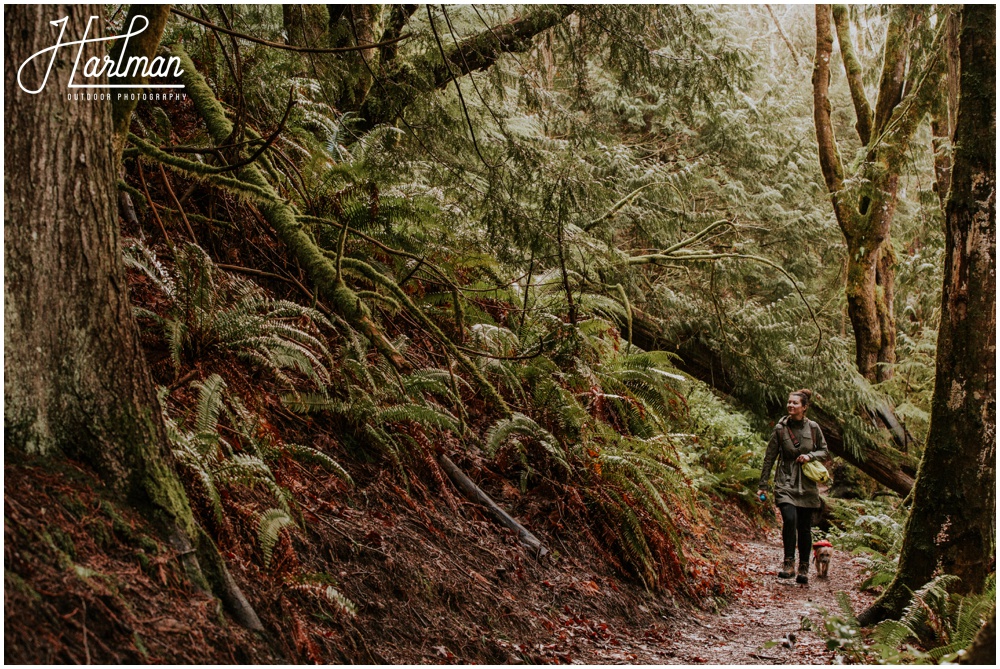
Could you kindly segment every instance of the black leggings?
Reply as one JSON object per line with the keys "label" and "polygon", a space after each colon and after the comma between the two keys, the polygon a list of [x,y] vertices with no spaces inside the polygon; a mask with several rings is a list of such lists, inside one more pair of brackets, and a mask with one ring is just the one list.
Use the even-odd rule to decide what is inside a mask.
{"label": "black leggings", "polygon": [[809,508],[797,507],[789,503],[783,503],[778,505],[783,520],[782,537],[785,559],[794,560],[795,554],[796,538],[798,542],[800,562],[808,563],[811,549],[811,533],[810,529],[813,509]]}

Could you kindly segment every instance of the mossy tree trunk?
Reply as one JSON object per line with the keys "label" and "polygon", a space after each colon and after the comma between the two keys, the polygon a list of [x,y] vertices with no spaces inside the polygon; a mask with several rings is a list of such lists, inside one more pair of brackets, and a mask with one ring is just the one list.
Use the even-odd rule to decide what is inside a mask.
{"label": "mossy tree trunk", "polygon": [[326,5],[310,4],[282,4],[282,17],[286,43],[290,45],[312,48],[326,47],[329,16]]}
{"label": "mossy tree trunk", "polygon": [[[5,10],[6,126],[4,227],[5,231],[5,404],[4,435],[7,446],[30,453],[74,458],[91,466],[105,483],[154,523],[180,552],[183,564],[199,588],[214,587],[243,625],[261,630],[260,622],[231,579],[209,538],[197,526],[182,485],[173,469],[166,432],[130,306],[120,249],[116,205],[117,164],[113,147],[112,105],[104,101],[66,100],[73,57],[56,57],[45,88],[35,95],[25,93],[17,84],[17,68],[31,55],[55,43],[59,29],[49,21],[68,16],[65,41],[81,38],[90,16],[102,17],[100,5],[40,6],[18,5]],[[36,58],[24,68],[23,80],[28,88],[37,88],[45,78],[48,59]],[[104,57],[104,41],[86,45],[80,61]],[[102,19],[91,24],[91,35],[104,32]],[[202,561],[214,583],[206,582],[198,558]]]}
{"label": "mossy tree trunk", "polygon": [[[136,19],[136,30],[143,26],[142,17],[149,23],[142,33],[127,40],[117,40],[109,55],[115,63],[122,59],[127,63],[130,57],[145,58],[151,61],[154,58],[170,13],[170,5],[151,5],[133,4],[130,8],[123,24],[125,34]],[[112,105],[114,161],[118,162],[125,147],[131,116],[138,102],[132,95],[121,99],[114,98]],[[116,85],[135,84],[139,85],[146,84],[148,79],[136,68],[131,74],[121,77],[112,77],[108,82]],[[141,89],[126,89],[122,92],[134,93],[141,92]]]}
{"label": "mossy tree trunk", "polygon": [[[67,35],[81,36],[90,16],[101,16],[100,6],[16,6],[6,12],[6,47],[7,73],[5,77],[6,110],[5,211],[5,436],[9,446],[41,454],[63,453],[90,463],[107,482],[167,526],[178,524],[191,535],[194,526],[185,496],[171,469],[165,431],[129,304],[119,245],[116,209],[116,172],[113,158],[111,105],[104,102],[72,101],[65,99],[73,58],[57,58],[46,86],[38,95],[28,95],[17,86],[16,68],[32,54],[55,43],[58,29],[48,21],[68,15]],[[25,68],[24,80],[41,84],[48,63],[38,57]],[[86,45],[82,59],[104,56],[103,43]]]}
{"label": "mossy tree trunk", "polygon": [[[914,131],[935,98],[942,69],[939,45],[933,45],[925,62],[918,67],[916,40],[910,40],[915,25],[926,20],[925,11],[904,7],[893,8],[888,26],[877,100],[873,111],[863,88],[863,73],[851,41],[848,11],[844,6],[816,5],[816,51],[813,74],[814,114],[819,158],[836,217],[845,239],[847,254],[846,297],[856,345],[856,364],[860,373],[872,382],[890,379],[895,358],[896,334],[894,311],[894,256],[891,239],[891,225],[896,206],[899,176]],[[829,90],[835,26],[857,120],[856,131],[866,154],[852,174],[847,174],[839,153],[833,127]]]}
{"label": "mossy tree trunk", "polygon": [[995,197],[996,121],[995,6],[966,5],[963,10],[960,44],[960,93],[952,183],[946,210],[946,245],[941,323],[939,332],[930,430],[913,493],[913,504],[907,524],[896,578],[874,605],[860,617],[865,625],[900,614],[913,592],[939,572],[960,576],[959,592],[979,591],[989,571],[995,537],[995,338],[996,224]]}

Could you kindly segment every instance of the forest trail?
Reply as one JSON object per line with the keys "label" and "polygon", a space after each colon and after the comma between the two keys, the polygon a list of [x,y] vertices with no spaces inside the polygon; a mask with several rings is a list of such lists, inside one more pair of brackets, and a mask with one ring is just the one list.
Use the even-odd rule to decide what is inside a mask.
{"label": "forest trail", "polygon": [[[828,580],[823,581],[815,577],[815,568],[811,566],[809,586],[802,586],[775,578],[782,554],[778,530],[771,530],[765,542],[750,541],[735,543],[730,547],[745,559],[738,568],[746,582],[746,586],[727,607],[717,614],[685,612],[670,620],[662,629],[640,630],[618,637],[610,644],[596,645],[586,651],[576,648],[582,661],[600,664],[705,664],[722,665],[745,664],[830,664],[834,658],[818,631],[801,629],[804,616],[821,625],[818,610],[838,611],[837,592],[848,592],[855,611],[859,611],[875,598],[857,591],[857,585],[862,579],[860,566],[847,552],[835,551]],[[785,643],[789,633],[794,633],[794,644]],[[769,641],[779,642],[770,648],[764,648]],[[573,657],[567,647],[565,655]]]}
{"label": "forest trail", "polygon": [[[312,572],[337,570],[339,590],[358,606],[356,619],[330,619],[324,629],[300,615],[314,633],[315,656],[344,662],[414,664],[520,663],[552,664],[826,664],[835,659],[816,632],[800,630],[803,615],[817,621],[816,608],[836,610],[836,592],[847,591],[856,611],[872,599],[855,591],[862,570],[847,553],[836,551],[827,582],[811,577],[808,587],[778,581],[775,574],[781,553],[778,529],[761,530],[736,521],[729,527],[717,526],[717,560],[698,567],[723,573],[730,604],[716,614],[664,591],[654,594],[612,572],[589,547],[568,536],[563,555],[540,561],[528,559],[513,534],[502,532],[468,503],[460,515],[443,511],[423,515],[394,497],[383,472],[353,505],[312,506],[323,494],[321,479],[313,480],[310,542],[323,550],[299,553]],[[34,658],[52,662],[83,662],[88,651],[98,663],[261,663],[300,660],[279,608],[296,605],[278,586],[269,586],[252,566],[233,560],[237,575],[272,628],[274,646],[232,625],[221,625],[209,598],[190,591],[172,565],[169,549],[158,547],[134,512],[107,504],[90,474],[75,468],[54,472],[30,462],[7,463],[5,496],[5,661]],[[796,646],[763,648],[768,641],[784,639],[789,632],[797,634]],[[176,644],[178,631],[191,635],[189,644]],[[287,545],[275,560],[287,559]],[[37,638],[47,639],[39,652]],[[316,600],[305,600],[313,612]]]}

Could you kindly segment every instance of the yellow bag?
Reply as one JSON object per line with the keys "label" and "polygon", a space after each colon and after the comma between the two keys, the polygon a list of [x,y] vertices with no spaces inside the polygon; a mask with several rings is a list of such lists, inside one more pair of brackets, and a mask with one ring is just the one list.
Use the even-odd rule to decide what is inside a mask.
{"label": "yellow bag", "polygon": [[802,465],[802,473],[808,478],[817,483],[829,483],[832,479],[828,471],[821,462],[814,460],[810,460]]}

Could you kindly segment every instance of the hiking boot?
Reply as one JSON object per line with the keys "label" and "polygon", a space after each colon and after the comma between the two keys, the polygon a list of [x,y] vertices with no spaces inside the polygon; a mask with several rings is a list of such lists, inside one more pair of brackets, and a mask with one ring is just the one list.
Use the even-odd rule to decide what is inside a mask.
{"label": "hiking boot", "polygon": [[800,562],[798,568],[796,576],[796,583],[801,584],[808,584],[809,561],[805,562]]}
{"label": "hiking boot", "polygon": [[778,578],[786,579],[794,577],[794,558],[787,558],[783,560],[783,565],[781,569],[778,573]]}

